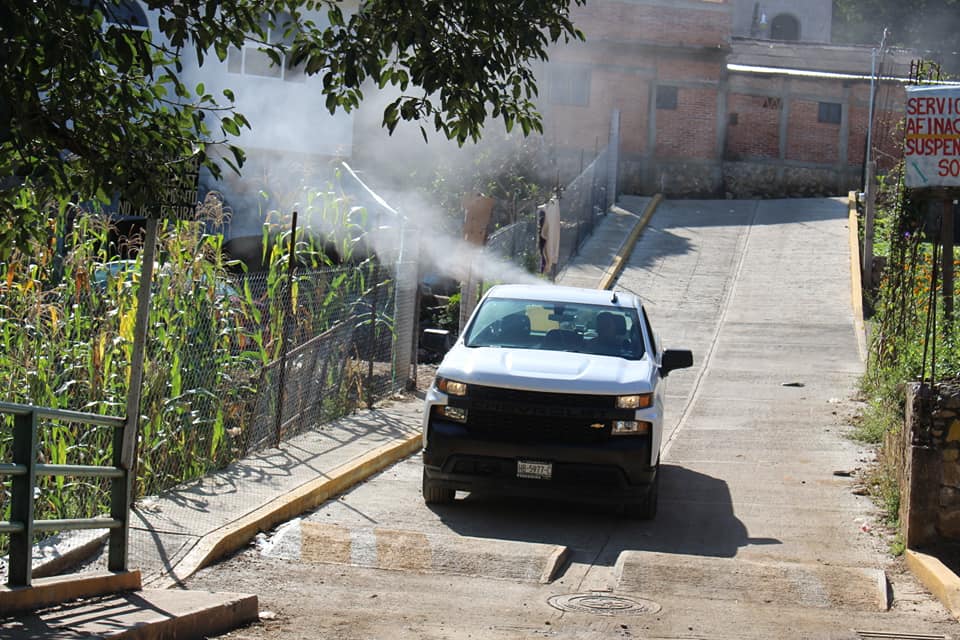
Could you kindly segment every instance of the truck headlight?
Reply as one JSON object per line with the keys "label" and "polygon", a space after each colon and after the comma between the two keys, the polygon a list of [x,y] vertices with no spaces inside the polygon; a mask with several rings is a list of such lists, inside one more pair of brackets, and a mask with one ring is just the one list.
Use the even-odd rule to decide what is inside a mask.
{"label": "truck headlight", "polygon": [[467,396],[467,384],[462,382],[451,380],[438,376],[436,379],[436,386],[438,390],[449,395],[456,396]]}
{"label": "truck headlight", "polygon": [[623,420],[617,420],[613,422],[612,435],[645,435],[650,433],[651,427],[651,423],[645,421]]}
{"label": "truck headlight", "polygon": [[652,406],[653,397],[653,393],[648,393],[644,394],[639,394],[618,396],[616,402],[616,408],[621,409],[642,409]]}

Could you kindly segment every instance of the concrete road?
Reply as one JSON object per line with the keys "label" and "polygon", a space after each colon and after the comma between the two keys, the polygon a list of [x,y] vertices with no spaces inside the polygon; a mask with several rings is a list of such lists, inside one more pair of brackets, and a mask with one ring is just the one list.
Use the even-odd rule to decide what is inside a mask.
{"label": "concrete road", "polygon": [[255,627],[233,633],[235,638],[688,638],[731,639],[810,638],[940,638],[960,636],[960,625],[889,556],[872,502],[852,493],[871,454],[848,439],[856,381],[862,369],[852,315],[845,204],[838,200],[663,202],[637,245],[616,286],[642,295],[665,345],[694,349],[696,367],[671,375],[659,516],[651,523],[627,521],[609,508],[468,495],[453,504],[427,509],[419,496],[420,460],[411,458],[260,541],[259,546],[196,575],[189,587],[259,592],[262,607],[276,614]]}

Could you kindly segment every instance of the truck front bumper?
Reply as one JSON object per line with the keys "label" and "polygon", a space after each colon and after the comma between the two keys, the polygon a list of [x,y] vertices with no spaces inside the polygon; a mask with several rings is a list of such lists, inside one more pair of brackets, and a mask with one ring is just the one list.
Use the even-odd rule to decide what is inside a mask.
{"label": "truck front bumper", "polygon": [[[597,443],[563,444],[547,442],[511,442],[475,436],[463,425],[434,418],[428,422],[429,436],[423,454],[425,480],[438,487],[467,491],[488,491],[497,494],[560,498],[586,502],[615,503],[638,502],[646,496],[656,477],[658,466],[649,464],[651,443],[650,436],[612,437]],[[517,476],[520,461],[550,464],[550,478],[530,478]]]}

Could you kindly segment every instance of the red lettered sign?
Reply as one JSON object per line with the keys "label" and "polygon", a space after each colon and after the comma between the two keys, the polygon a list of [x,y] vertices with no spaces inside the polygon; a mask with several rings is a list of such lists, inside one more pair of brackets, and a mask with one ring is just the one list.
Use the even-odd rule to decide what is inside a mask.
{"label": "red lettered sign", "polygon": [[960,187],[960,86],[932,86],[928,87],[908,87],[905,120],[905,160],[906,186],[913,188],[938,187]]}

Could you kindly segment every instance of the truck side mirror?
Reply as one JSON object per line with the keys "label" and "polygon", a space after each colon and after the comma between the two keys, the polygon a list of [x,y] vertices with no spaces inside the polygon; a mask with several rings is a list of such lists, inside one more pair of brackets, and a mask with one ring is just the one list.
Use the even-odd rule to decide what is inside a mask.
{"label": "truck side mirror", "polygon": [[666,377],[673,370],[691,367],[693,364],[693,358],[692,351],[686,350],[667,349],[663,352],[661,361],[660,372],[662,377]]}

